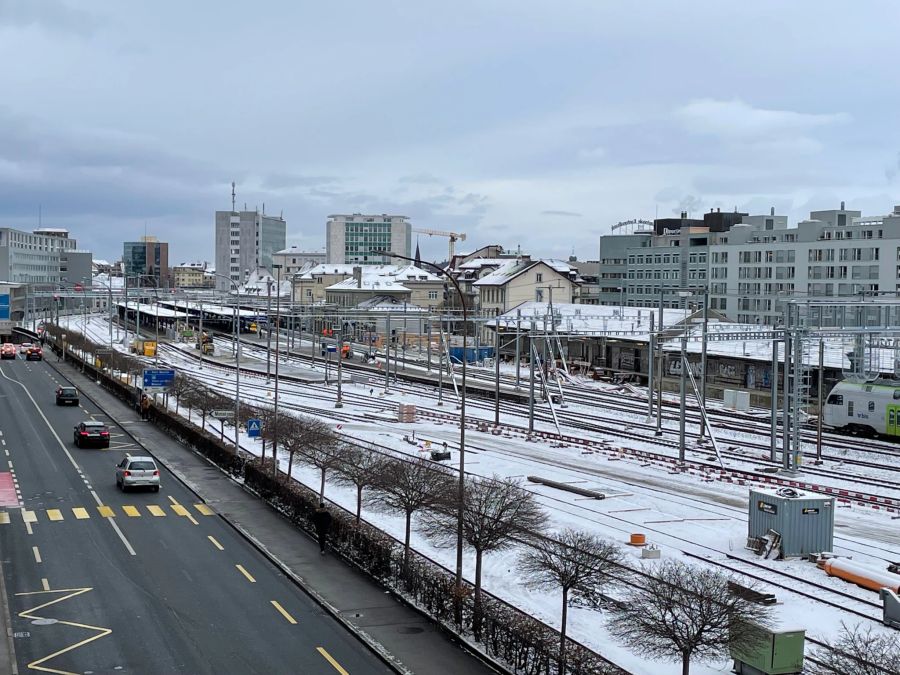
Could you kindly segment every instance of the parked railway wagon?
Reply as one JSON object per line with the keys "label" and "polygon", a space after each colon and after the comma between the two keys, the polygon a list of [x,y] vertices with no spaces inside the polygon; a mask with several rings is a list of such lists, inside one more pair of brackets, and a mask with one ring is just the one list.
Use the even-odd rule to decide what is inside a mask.
{"label": "parked railway wagon", "polygon": [[823,414],[823,424],[828,427],[858,433],[877,434],[894,437],[900,437],[900,381],[890,380],[875,380],[868,382],[840,381],[831,391],[826,399]]}

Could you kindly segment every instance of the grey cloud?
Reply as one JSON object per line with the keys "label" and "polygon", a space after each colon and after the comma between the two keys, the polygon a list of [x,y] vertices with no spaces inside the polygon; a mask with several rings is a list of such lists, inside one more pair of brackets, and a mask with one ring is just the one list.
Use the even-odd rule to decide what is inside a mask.
{"label": "grey cloud", "polygon": [[441,183],[441,180],[432,174],[425,172],[399,177],[398,182],[402,183],[419,184],[424,185]]}
{"label": "grey cloud", "polygon": [[95,29],[98,23],[96,18],[91,14],[80,9],[73,8],[59,0],[0,0],[0,27],[7,26],[18,28],[38,27],[58,32],[88,35]]}
{"label": "grey cloud", "polygon": [[583,216],[583,214],[577,212],[562,210],[544,210],[539,213],[542,215],[552,216],[571,217],[575,217],[579,218]]}
{"label": "grey cloud", "polygon": [[261,182],[261,188],[267,190],[275,190],[296,189],[323,186],[332,185],[339,182],[339,178],[332,176],[309,176],[286,173],[273,173],[264,176]]}

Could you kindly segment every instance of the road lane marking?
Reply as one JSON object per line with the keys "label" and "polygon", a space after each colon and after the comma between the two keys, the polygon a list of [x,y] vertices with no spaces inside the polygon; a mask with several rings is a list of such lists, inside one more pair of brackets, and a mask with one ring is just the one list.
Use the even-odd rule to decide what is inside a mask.
{"label": "road lane marking", "polygon": [[80,507],[72,507],[73,514],[76,519],[89,519],[90,517],[89,513],[88,513],[87,509]]}
{"label": "road lane marking", "polygon": [[4,511],[5,512],[0,512],[0,524],[9,524],[10,520],[9,513]]}
{"label": "road lane marking", "polygon": [[224,551],[224,547],[212,536],[210,535],[209,534],[208,539],[218,550],[223,551]]}
{"label": "road lane marking", "polygon": [[49,582],[47,578],[43,578],[41,579],[43,590],[46,591],[50,591],[50,587]]}
{"label": "road lane marking", "polygon": [[[6,373],[0,370],[0,375],[8,381],[21,387],[31,401],[34,407],[74,468],[80,472],[80,468],[66,445],[59,436],[27,387],[22,383],[7,376]],[[136,555],[136,553],[131,545],[119,528],[114,519],[109,518],[107,521],[116,533],[128,551],[132,555]],[[93,489],[89,488],[92,496],[98,506],[102,505],[102,501]],[[28,534],[32,534],[30,523],[26,522],[26,528]]]}
{"label": "road lane marking", "polygon": [[350,675],[323,647],[317,647],[317,651],[329,662],[336,671],[342,675]]}
{"label": "road lane marking", "polygon": [[255,578],[241,565],[237,563],[236,568],[252,583],[256,583]]}
{"label": "road lane marking", "polygon": [[122,507],[126,515],[130,517],[140,517],[141,515],[136,506],[126,505]]}
{"label": "road lane marking", "polygon": [[24,508],[22,510],[22,515],[23,519],[26,524],[33,523],[37,522],[37,516],[35,512]]}
{"label": "road lane marking", "polygon": [[63,520],[63,515],[60,509],[48,509],[46,513],[50,521],[54,522]]}
{"label": "road lane marking", "polygon": [[289,623],[293,624],[297,624],[297,621],[281,606],[279,602],[272,600],[271,603],[275,608]]}
{"label": "road lane marking", "polygon": [[56,657],[88,644],[112,633],[112,629],[68,621],[45,616],[39,616],[32,613],[93,590],[92,588],[76,588],[51,591],[42,591],[19,593],[15,596],[29,596],[47,593],[62,593],[66,594],[61,597],[28,610],[24,610],[18,614],[19,617],[34,620],[53,618],[59,624],[87,630],[97,631],[97,634],[80,641],[46,656],[27,664],[28,669],[52,673],[59,675],[80,675],[76,673],[52,668],[42,665]]}
{"label": "road lane marking", "polygon": [[34,557],[36,562],[36,563],[41,564],[42,562],[41,556],[39,550],[38,546],[33,546],[32,548]]}
{"label": "road lane marking", "polygon": [[151,515],[158,517],[165,517],[166,513],[160,506],[156,505],[148,505],[147,508]]}
{"label": "road lane marking", "polygon": [[[106,520],[112,527],[128,551],[132,556],[136,556],[136,553],[128,540],[124,535],[113,518],[107,518]],[[91,493],[98,505],[102,506],[102,502],[95,491],[91,490]]]}
{"label": "road lane marking", "polygon": [[204,516],[211,516],[215,513],[205,504],[194,504],[195,508]]}
{"label": "road lane marking", "polygon": [[104,505],[99,505],[97,509],[101,517],[106,518],[115,518],[115,513],[112,508],[112,507]]}
{"label": "road lane marking", "polygon": [[13,469],[13,463],[10,459],[8,462],[8,468]]}

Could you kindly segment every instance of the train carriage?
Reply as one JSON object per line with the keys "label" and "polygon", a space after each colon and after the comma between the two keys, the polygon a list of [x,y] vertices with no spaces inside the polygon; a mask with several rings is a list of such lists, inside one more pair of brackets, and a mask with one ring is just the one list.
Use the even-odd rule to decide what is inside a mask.
{"label": "train carriage", "polygon": [[823,424],[828,427],[858,433],[878,434],[893,437],[900,437],[900,381],[888,380],[877,380],[869,382],[840,381],[830,392],[823,407]]}

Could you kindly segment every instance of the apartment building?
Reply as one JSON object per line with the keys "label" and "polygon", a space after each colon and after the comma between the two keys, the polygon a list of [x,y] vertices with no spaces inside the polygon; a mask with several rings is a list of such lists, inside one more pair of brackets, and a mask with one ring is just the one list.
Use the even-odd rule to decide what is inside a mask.
{"label": "apartment building", "polygon": [[330,303],[350,307],[378,295],[392,296],[417,307],[436,309],[442,302],[443,282],[441,278],[412,265],[399,266],[391,265],[374,266],[338,265],[325,263],[295,276],[292,283],[292,298],[294,302],[308,304]]}
{"label": "apartment building", "polygon": [[323,251],[304,251],[295,246],[275,252],[277,253],[273,254],[273,264],[282,265],[282,276],[289,276],[322,264],[326,263],[326,253]]}
{"label": "apartment building", "polygon": [[[245,283],[251,273],[260,268],[271,271],[275,253],[284,249],[286,244],[286,221],[280,216],[269,216],[262,211],[215,211],[215,272],[222,275],[238,285]],[[216,276],[216,288],[221,291],[227,291],[233,287],[225,278]]]}
{"label": "apartment building", "polygon": [[578,303],[580,299],[580,289],[581,281],[576,269],[566,262],[558,260],[532,260],[527,256],[507,261],[494,271],[473,282],[479,296],[479,310],[492,316],[501,314],[525,302],[545,302]]}
{"label": "apartment building", "polygon": [[61,256],[77,249],[77,241],[70,237],[67,230],[54,228],[39,228],[30,233],[10,228],[0,228],[0,280],[30,284],[59,284],[63,282],[61,271]]}

